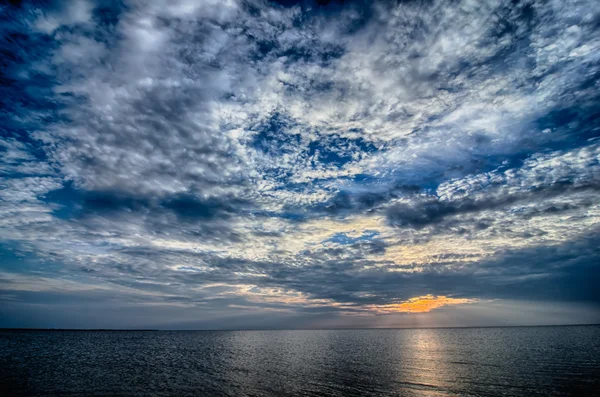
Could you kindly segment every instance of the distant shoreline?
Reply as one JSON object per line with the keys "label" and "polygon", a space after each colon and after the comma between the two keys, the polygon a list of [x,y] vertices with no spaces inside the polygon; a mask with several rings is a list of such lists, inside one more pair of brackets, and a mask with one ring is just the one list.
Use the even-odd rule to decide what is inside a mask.
{"label": "distant shoreline", "polygon": [[47,331],[60,332],[154,332],[236,332],[259,331],[350,331],[367,330],[371,331],[376,330],[411,330],[460,329],[482,329],[505,328],[524,328],[573,327],[600,326],[600,322],[590,324],[569,324],[547,325],[512,325],[490,326],[476,326],[454,327],[409,327],[387,328],[326,328],[304,329],[300,328],[296,329],[119,329],[101,328],[97,329],[61,328],[0,328],[0,332],[21,331],[43,332]]}

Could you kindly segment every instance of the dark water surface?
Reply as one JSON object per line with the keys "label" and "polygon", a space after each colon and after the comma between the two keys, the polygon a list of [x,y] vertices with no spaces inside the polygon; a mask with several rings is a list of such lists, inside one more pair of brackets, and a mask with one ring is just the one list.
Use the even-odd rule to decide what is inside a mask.
{"label": "dark water surface", "polygon": [[219,396],[554,396],[600,396],[600,326],[555,327],[389,330],[373,330],[173,332],[49,331],[0,331],[0,395],[18,395]]}

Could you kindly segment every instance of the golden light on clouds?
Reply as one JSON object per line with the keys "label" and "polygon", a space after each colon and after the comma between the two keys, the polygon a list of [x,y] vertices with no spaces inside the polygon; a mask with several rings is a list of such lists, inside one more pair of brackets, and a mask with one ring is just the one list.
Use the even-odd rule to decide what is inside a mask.
{"label": "golden light on clouds", "polygon": [[454,298],[443,296],[436,296],[430,294],[411,298],[406,301],[400,303],[374,306],[372,308],[377,311],[384,313],[425,313],[444,306],[465,304],[477,302],[477,299],[458,298]]}

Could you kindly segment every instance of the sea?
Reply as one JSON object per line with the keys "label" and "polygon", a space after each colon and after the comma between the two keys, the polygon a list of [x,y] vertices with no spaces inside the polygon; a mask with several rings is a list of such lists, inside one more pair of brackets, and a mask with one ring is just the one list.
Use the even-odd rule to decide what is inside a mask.
{"label": "sea", "polygon": [[600,396],[600,326],[559,326],[551,327],[463,328],[429,329],[222,331],[76,331],[0,330],[0,396],[344,396]]}

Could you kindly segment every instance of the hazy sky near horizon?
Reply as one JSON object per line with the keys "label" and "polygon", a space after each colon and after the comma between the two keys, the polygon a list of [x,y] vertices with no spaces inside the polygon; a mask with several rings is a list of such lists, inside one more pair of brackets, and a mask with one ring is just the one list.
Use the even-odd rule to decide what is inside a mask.
{"label": "hazy sky near horizon", "polygon": [[0,327],[150,328],[286,328],[509,325],[600,322],[600,3],[596,1],[405,1],[118,0],[22,1],[0,5]]}

